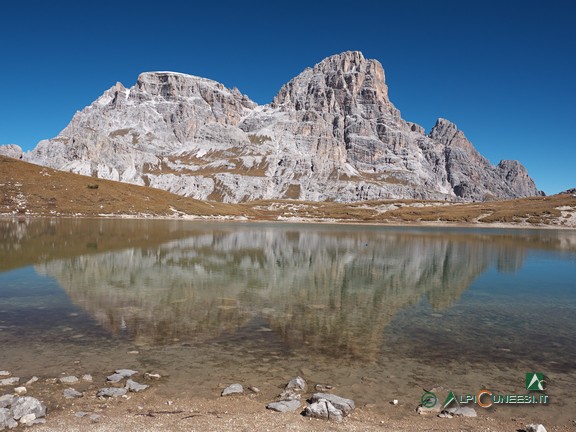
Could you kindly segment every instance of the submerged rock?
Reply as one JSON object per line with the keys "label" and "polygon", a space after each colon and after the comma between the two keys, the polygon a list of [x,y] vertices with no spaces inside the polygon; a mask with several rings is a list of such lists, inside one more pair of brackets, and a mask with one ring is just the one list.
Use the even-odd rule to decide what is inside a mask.
{"label": "submerged rock", "polygon": [[307,385],[306,381],[301,377],[297,376],[298,377],[291,379],[285,387],[285,390],[303,391],[306,389]]}
{"label": "submerged rock", "polygon": [[343,416],[343,412],[335,407],[331,402],[325,399],[321,398],[307,406],[305,410],[306,416],[317,418],[325,419],[329,420],[342,421]]}
{"label": "submerged rock", "polygon": [[124,376],[116,373],[106,377],[108,382],[117,383],[124,379]]}
{"label": "submerged rock", "polygon": [[125,378],[131,377],[132,376],[138,373],[138,371],[129,369],[119,369],[115,370],[115,373],[120,375]]}
{"label": "submerged rock", "polygon": [[284,400],[276,402],[272,402],[266,405],[266,408],[274,411],[281,412],[291,412],[297,410],[301,404],[300,400],[294,399],[290,400]]}
{"label": "submerged rock", "polygon": [[139,392],[144,390],[148,388],[150,386],[146,385],[140,384],[130,379],[128,379],[125,387],[128,391],[133,392]]}
{"label": "submerged rock", "polygon": [[241,394],[245,391],[244,390],[242,385],[237,383],[229,386],[222,391],[221,396],[225,396],[237,394]]}
{"label": "submerged rock", "polygon": [[145,377],[149,379],[152,379],[157,380],[161,378],[161,375],[157,373],[145,373]]}
{"label": "submerged rock", "polygon": [[323,399],[328,401],[336,408],[341,411],[345,416],[349,415],[351,411],[355,409],[355,405],[354,401],[350,399],[346,399],[336,395],[325,393],[316,393],[311,396],[311,401],[315,402]]}

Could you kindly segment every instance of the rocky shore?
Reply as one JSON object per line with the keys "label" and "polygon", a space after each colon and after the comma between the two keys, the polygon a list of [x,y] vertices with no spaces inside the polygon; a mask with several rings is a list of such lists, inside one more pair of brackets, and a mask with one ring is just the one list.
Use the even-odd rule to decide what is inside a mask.
{"label": "rocky shore", "polygon": [[[353,400],[340,396],[330,384],[310,384],[299,375],[284,385],[278,385],[281,390],[274,400],[268,400],[256,386],[236,383],[226,385],[212,398],[197,398],[192,389],[188,398],[169,398],[157,388],[166,378],[155,372],[144,372],[122,368],[106,376],[99,376],[86,373],[81,376],[67,375],[45,378],[35,376],[25,380],[6,371],[0,371],[0,393],[7,393],[0,397],[0,430],[34,426],[37,431],[83,431],[87,428],[100,431],[189,430],[213,431],[218,430],[296,430],[300,431],[333,430],[377,430],[416,431],[435,430],[522,431],[529,432],[568,431],[568,428],[554,427],[548,429],[542,424],[524,424],[522,419],[498,420],[484,415],[480,416],[444,411],[435,407],[425,409],[407,402],[395,400],[389,401],[390,411],[386,413],[377,412],[370,404],[358,408]],[[43,396],[50,400],[44,403]]]}

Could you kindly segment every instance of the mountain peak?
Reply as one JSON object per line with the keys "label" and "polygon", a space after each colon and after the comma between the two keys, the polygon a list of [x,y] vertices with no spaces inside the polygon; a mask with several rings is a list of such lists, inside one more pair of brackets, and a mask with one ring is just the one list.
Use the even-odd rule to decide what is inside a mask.
{"label": "mountain peak", "polygon": [[466,201],[534,195],[538,191],[522,166],[512,162],[503,162],[497,168],[478,153],[454,123],[439,118],[428,137],[420,126],[404,121],[389,99],[383,66],[378,61],[365,58],[360,51],[347,51],[326,58],[302,72],[282,87],[271,105],[258,106],[236,89],[231,90],[212,80],[176,72],[162,71],[141,73],[134,87],[127,89],[120,84],[115,85],[90,106],[78,113],[58,137],[39,143],[35,150],[24,156],[34,162],[78,173],[156,187],[199,199],[235,202],[258,199],[282,199],[355,201],[373,199],[402,198]]}
{"label": "mountain peak", "polygon": [[324,110],[343,109],[347,103],[352,103],[358,99],[363,99],[368,103],[383,106],[388,110],[391,105],[388,99],[388,91],[385,81],[384,69],[378,61],[365,59],[361,51],[347,51],[323,59],[312,68],[308,68],[281,88],[274,100],[273,105],[295,108],[296,110],[309,109]]}

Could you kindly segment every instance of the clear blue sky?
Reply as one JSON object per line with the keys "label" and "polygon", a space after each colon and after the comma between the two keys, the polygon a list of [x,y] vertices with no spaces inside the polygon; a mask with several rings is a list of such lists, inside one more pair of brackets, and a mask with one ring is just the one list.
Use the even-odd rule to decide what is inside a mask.
{"label": "clear blue sky", "polygon": [[146,1],[130,2],[101,0],[65,2],[55,1],[4,1],[0,15],[0,43],[1,49],[0,144],[15,143],[29,151],[40,140],[56,136],[67,124],[73,115],[118,81],[131,87],[141,71],[170,70],[212,78],[230,87],[235,86],[258,103],[269,103],[283,83],[327,56],[349,50],[359,50],[384,64],[392,102],[401,110],[404,118],[430,129],[439,116],[455,122],[483,155],[496,164],[500,159],[519,159],[528,169],[540,189],[552,194],[576,185],[576,1],[489,1],[318,1]]}

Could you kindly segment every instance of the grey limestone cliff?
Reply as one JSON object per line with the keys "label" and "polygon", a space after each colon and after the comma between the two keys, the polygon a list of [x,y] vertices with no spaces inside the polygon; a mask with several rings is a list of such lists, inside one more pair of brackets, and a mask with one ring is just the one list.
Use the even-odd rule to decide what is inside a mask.
{"label": "grey limestone cliff", "polygon": [[405,121],[389,99],[384,70],[378,61],[365,59],[360,52],[346,52],[328,58],[303,72],[282,87],[271,104],[259,106],[236,89],[231,90],[212,80],[171,72],[142,73],[134,86],[128,89],[118,82],[92,104],[76,114],[70,123],[57,137],[40,142],[34,150],[24,155],[27,161],[81,174],[154,187],[195,198],[231,202],[261,199],[333,200],[347,202],[371,199],[406,198],[463,201],[514,198],[540,194],[524,167],[517,161],[503,161],[495,167],[477,152],[461,131],[449,121],[440,119],[428,135],[420,125]]}

